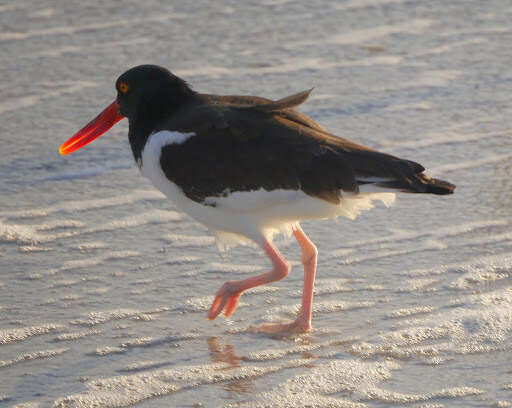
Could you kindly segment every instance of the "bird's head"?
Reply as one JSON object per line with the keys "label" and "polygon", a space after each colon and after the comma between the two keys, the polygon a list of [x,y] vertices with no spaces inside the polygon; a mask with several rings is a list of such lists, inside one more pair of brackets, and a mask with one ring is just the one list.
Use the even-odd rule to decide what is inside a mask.
{"label": "bird's head", "polygon": [[85,126],[59,148],[59,151],[63,156],[79,149],[105,133],[120,120],[126,117],[131,121],[141,117],[148,119],[158,120],[175,109],[193,92],[186,83],[165,68],[154,65],[141,65],[130,69],[121,75],[115,82],[117,97],[111,104],[94,119]]}

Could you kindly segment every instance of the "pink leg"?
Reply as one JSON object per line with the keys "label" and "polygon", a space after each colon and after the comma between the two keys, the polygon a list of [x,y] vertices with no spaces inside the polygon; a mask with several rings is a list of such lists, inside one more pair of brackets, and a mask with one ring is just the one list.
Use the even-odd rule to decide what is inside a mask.
{"label": "pink leg", "polygon": [[311,327],[312,308],[313,298],[314,283],[317,265],[317,256],[318,252],[316,247],[309,239],[300,226],[294,232],[295,237],[301,247],[302,253],[302,262],[304,266],[304,278],[302,302],[301,308],[298,316],[296,320],[293,324],[299,331],[309,331]]}
{"label": "pink leg", "polygon": [[292,323],[288,323],[268,324],[260,326],[251,330],[255,332],[263,332],[279,336],[284,335],[300,333],[304,333],[311,330],[312,304],[313,300],[313,293],[317,262],[317,249],[313,243],[308,238],[299,225],[298,228],[294,231],[294,235],[301,247],[302,253],[302,262],[304,266],[304,280],[302,302],[301,308],[297,317]]}
{"label": "pink leg", "polygon": [[253,277],[238,281],[228,281],[218,291],[208,314],[208,320],[214,320],[223,310],[226,317],[231,316],[237,307],[239,299],[243,291],[258,286],[283,279],[290,273],[290,266],[287,261],[283,258],[275,246],[265,239],[263,242],[262,247],[267,255],[270,259],[273,265],[273,270],[263,273]]}

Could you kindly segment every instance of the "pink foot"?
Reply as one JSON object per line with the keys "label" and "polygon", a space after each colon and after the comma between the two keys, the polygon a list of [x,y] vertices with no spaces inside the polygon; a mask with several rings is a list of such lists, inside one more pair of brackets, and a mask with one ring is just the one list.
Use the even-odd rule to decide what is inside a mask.
{"label": "pink foot", "polygon": [[267,240],[263,240],[262,246],[265,252],[272,262],[274,267],[271,271],[260,274],[243,280],[235,281],[227,281],[218,291],[207,316],[208,320],[213,320],[221,314],[223,310],[226,317],[230,317],[236,309],[241,295],[245,290],[279,280],[283,279],[290,272],[290,267],[286,260],[281,256],[276,248]]}
{"label": "pink foot", "polygon": [[290,323],[277,323],[265,324],[257,326],[252,327],[248,330],[252,333],[263,333],[272,335],[280,337],[284,337],[297,334],[301,334],[306,333],[312,330],[311,324],[309,320],[299,317],[296,320]]}
{"label": "pink foot", "polygon": [[238,305],[239,299],[242,293],[242,291],[239,286],[238,282],[232,281],[227,281],[218,291],[210,309],[207,317],[209,320],[213,320],[221,314],[223,310],[226,317],[230,317],[236,309]]}

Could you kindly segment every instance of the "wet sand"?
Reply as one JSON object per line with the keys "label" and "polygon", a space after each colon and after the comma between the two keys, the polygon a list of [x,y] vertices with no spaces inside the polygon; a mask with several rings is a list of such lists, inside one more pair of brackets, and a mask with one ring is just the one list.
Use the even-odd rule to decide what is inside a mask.
{"label": "wet sand", "polygon": [[[512,327],[512,147],[511,5],[507,0],[431,2],[409,0],[311,1],[215,2],[69,2],[49,3],[22,0],[0,5],[1,84],[0,123],[0,407],[325,407],[512,407],[511,335]],[[314,332],[298,337],[279,338],[252,332],[255,325],[292,319],[300,303],[303,271],[296,242],[279,237],[276,244],[294,265],[286,280],[246,293],[232,319],[204,320],[214,294],[225,280],[249,276],[269,266],[260,249],[241,246],[221,254],[211,233],[177,210],[139,174],[128,147],[126,120],[94,143],[68,157],[59,156],[57,147],[115,98],[113,82],[126,68],[143,63],[162,64],[183,77],[196,89],[204,93],[251,94],[277,98],[315,86],[314,94],[300,109],[337,135],[422,163],[430,174],[457,183],[456,195],[445,198],[400,194],[392,208],[379,207],[354,220],[306,222],[303,226],[320,250],[314,309]]]}

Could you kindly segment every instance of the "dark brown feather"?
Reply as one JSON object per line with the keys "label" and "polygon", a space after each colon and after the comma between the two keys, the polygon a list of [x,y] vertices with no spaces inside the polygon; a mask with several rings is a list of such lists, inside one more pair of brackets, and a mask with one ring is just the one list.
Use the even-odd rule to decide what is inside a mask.
{"label": "dark brown feather", "polygon": [[358,177],[378,177],[391,179],[390,187],[408,191],[441,194],[452,192],[454,187],[449,183],[429,178],[421,173],[425,170],[420,164],[389,155],[332,135],[305,115],[291,108],[306,100],[310,90],[274,102],[263,98],[232,95],[228,96],[201,95],[192,104],[184,106],[168,120],[160,124],[155,131],[172,129],[181,132],[192,132],[196,134],[183,143],[167,145],[162,149],[161,166],[168,179],[178,185],[190,199],[202,203],[206,197],[217,197],[236,191],[289,189],[294,190],[302,189],[306,194],[334,203],[339,203],[342,192],[358,192]]}
{"label": "dark brown feather", "polygon": [[276,101],[266,101],[262,103],[257,103],[244,108],[246,109],[264,112],[275,112],[295,107],[305,102],[314,88],[294,94],[283,98]]}

